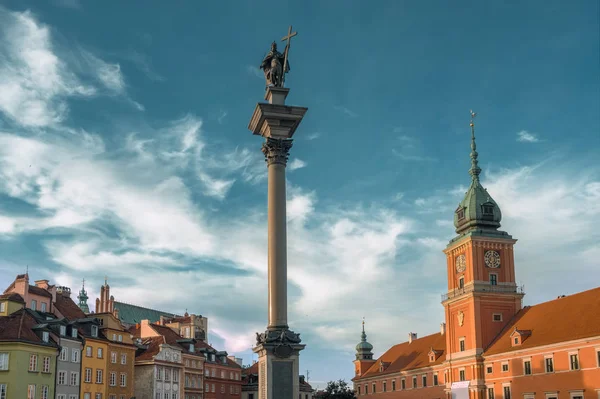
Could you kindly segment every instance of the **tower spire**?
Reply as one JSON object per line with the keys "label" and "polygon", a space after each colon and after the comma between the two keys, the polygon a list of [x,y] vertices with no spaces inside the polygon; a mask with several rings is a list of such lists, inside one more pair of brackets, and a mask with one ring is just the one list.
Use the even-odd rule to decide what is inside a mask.
{"label": "tower spire", "polygon": [[361,341],[356,347],[356,360],[371,360],[373,356],[372,351],[373,347],[368,341],[367,343],[367,338],[365,330],[365,322],[363,316],[362,324]]}
{"label": "tower spire", "polygon": [[474,124],[474,118],[476,117],[476,113],[471,110],[470,112],[471,116],[470,124],[471,130],[471,151],[470,155],[471,161],[471,167],[469,173],[472,177],[472,181],[478,183],[479,181],[479,176],[481,169],[478,165],[478,154],[476,150],[476,146]]}
{"label": "tower spire", "polygon": [[86,314],[90,312],[89,309],[87,302],[88,297],[85,288],[84,283],[85,285],[85,279],[82,279],[82,289],[81,289],[77,298],[79,299],[78,307]]}

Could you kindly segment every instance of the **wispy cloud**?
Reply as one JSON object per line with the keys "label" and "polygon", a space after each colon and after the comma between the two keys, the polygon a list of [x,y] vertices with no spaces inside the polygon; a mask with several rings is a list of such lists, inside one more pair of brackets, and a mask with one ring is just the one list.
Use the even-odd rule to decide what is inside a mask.
{"label": "wispy cloud", "polygon": [[399,135],[396,139],[392,153],[396,157],[404,161],[425,162],[436,162],[435,158],[425,154],[420,141],[413,137],[406,135]]}
{"label": "wispy cloud", "polygon": [[163,81],[166,79],[154,69],[148,56],[138,51],[134,50],[131,50],[121,57],[131,62],[140,70],[151,80],[156,81]]}
{"label": "wispy cloud", "polygon": [[226,118],[228,114],[227,111],[223,110],[221,110],[217,119],[219,124],[222,124],[225,119]]}
{"label": "wispy cloud", "polygon": [[303,161],[298,158],[295,158],[288,164],[287,168],[291,171],[306,167],[307,163]]}
{"label": "wispy cloud", "polygon": [[264,79],[264,74],[262,70],[257,66],[250,65],[246,65],[246,67],[245,68],[247,73],[252,76],[259,78]]}
{"label": "wispy cloud", "polygon": [[345,106],[337,105],[333,107],[336,110],[343,113],[348,116],[354,118],[358,116],[359,115]]}
{"label": "wispy cloud", "polygon": [[83,84],[54,53],[48,27],[36,21],[30,12],[14,13],[0,7],[0,60],[0,110],[13,121],[23,126],[32,127],[41,127],[57,124],[64,119],[68,111],[65,98],[69,96],[89,96],[95,93],[95,88]]}
{"label": "wispy cloud", "polygon": [[533,143],[538,142],[540,141],[538,137],[536,135],[525,130],[523,130],[517,133],[517,141],[522,142],[526,142]]}
{"label": "wispy cloud", "polygon": [[309,133],[306,137],[306,141],[307,140],[311,141],[316,139],[320,137],[321,135],[321,133],[319,132],[315,132],[310,134]]}

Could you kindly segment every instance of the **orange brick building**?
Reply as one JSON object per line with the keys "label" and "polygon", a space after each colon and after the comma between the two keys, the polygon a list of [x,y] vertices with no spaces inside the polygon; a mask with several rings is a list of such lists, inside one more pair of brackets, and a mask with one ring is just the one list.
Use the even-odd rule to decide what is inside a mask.
{"label": "orange brick building", "polygon": [[502,215],[498,205],[480,182],[473,124],[471,120],[471,185],[453,215],[457,236],[451,240],[444,251],[447,261],[448,292],[441,297],[446,317],[438,333],[420,338],[410,332],[408,341],[394,346],[377,359],[373,359],[372,345],[367,342],[363,324],[361,341],[356,348],[354,387],[358,398],[483,399],[600,399],[600,287],[533,306],[522,307],[523,290],[516,283],[513,245],[517,242],[507,233],[499,230]]}

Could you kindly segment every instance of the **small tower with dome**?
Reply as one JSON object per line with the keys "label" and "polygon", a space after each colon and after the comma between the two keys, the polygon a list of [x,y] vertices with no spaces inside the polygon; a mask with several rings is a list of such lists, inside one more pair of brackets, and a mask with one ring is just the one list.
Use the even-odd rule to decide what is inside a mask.
{"label": "small tower with dome", "polygon": [[355,377],[359,377],[367,371],[375,362],[373,358],[373,347],[367,340],[367,336],[365,330],[365,322],[363,317],[362,326],[361,340],[356,346],[356,358],[354,362],[355,366]]}

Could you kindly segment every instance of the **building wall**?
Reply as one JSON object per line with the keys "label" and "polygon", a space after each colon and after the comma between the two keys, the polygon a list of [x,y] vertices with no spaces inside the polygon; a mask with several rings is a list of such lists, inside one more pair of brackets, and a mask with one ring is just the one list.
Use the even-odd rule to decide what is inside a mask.
{"label": "building wall", "polygon": [[202,394],[204,391],[204,357],[183,352],[182,358],[184,363],[184,379],[181,384],[184,389],[183,398],[192,399],[198,399],[202,398]]}
{"label": "building wall", "polygon": [[[91,338],[87,338],[83,345],[82,356],[81,387],[80,398],[83,399],[85,393],[91,393],[91,398],[95,399],[95,393],[101,393],[103,399],[107,399],[108,385],[108,379],[109,377],[107,373],[108,369],[108,343],[102,340],[98,340]],[[92,375],[91,382],[85,382],[85,370],[88,368],[92,369]],[[96,383],[96,376],[97,370],[102,370],[103,376],[102,383]],[[103,353],[102,358],[98,358],[98,348],[101,348]],[[91,356],[87,356],[87,346],[92,348]]]}
{"label": "building wall", "polygon": [[154,374],[155,366],[152,364],[144,364],[142,365],[136,365],[135,368],[134,393],[136,399],[155,399],[154,386]]}
{"label": "building wall", "polygon": [[[23,304],[11,301],[5,300],[0,301],[3,305],[4,309],[0,312],[0,317],[3,316],[7,316],[23,308]],[[2,306],[0,306],[1,310]]]}
{"label": "building wall", "polygon": [[[164,395],[167,394],[170,399],[173,393],[177,393],[179,399],[181,396],[181,368],[167,365],[156,364],[155,367],[155,392],[160,394],[161,398],[167,397]],[[176,382],[172,381],[175,375],[179,376]]]}
{"label": "building wall", "polygon": [[[9,367],[7,371],[0,371],[0,384],[6,384],[7,388],[7,398],[27,398],[28,385],[36,385],[36,398],[41,398],[42,386],[48,386],[48,398],[54,398],[55,392],[56,360],[57,352],[56,348],[46,347],[22,343],[12,343],[0,342],[0,353],[9,353]],[[32,354],[37,355],[38,359],[36,372],[29,371],[29,361]],[[50,357],[50,369],[48,373],[42,372],[43,361],[44,357]]]}
{"label": "building wall", "polygon": [[213,362],[208,362],[206,360],[204,364],[205,374],[204,380],[205,390],[204,399],[236,399],[241,397],[241,368],[237,369]]}
{"label": "building wall", "polygon": [[[65,384],[58,384],[58,380],[57,378],[56,391],[56,395],[63,394],[69,399],[69,395],[79,395],[81,387],[81,359],[82,343],[77,340],[73,340],[62,337],[60,339],[60,346],[66,350],[67,354],[66,361],[62,361],[59,356],[57,364],[57,373],[63,371],[66,373]],[[70,383],[72,373],[77,373],[77,383],[74,387]],[[72,358],[73,351],[79,351],[78,362],[73,362],[73,356]]]}
{"label": "building wall", "polygon": [[[107,369],[107,391],[108,399],[118,399],[122,397],[129,398],[134,396],[134,390],[135,378],[134,374],[135,360],[135,353],[136,349],[132,345],[120,344],[113,342],[108,342]],[[116,383],[113,387],[110,384],[111,373],[115,373],[116,379]],[[122,374],[125,378],[125,386],[121,384],[121,378]],[[125,364],[122,363],[122,357],[124,354]],[[116,359],[113,359],[112,354],[115,353]],[[114,398],[110,397],[114,394]]]}

